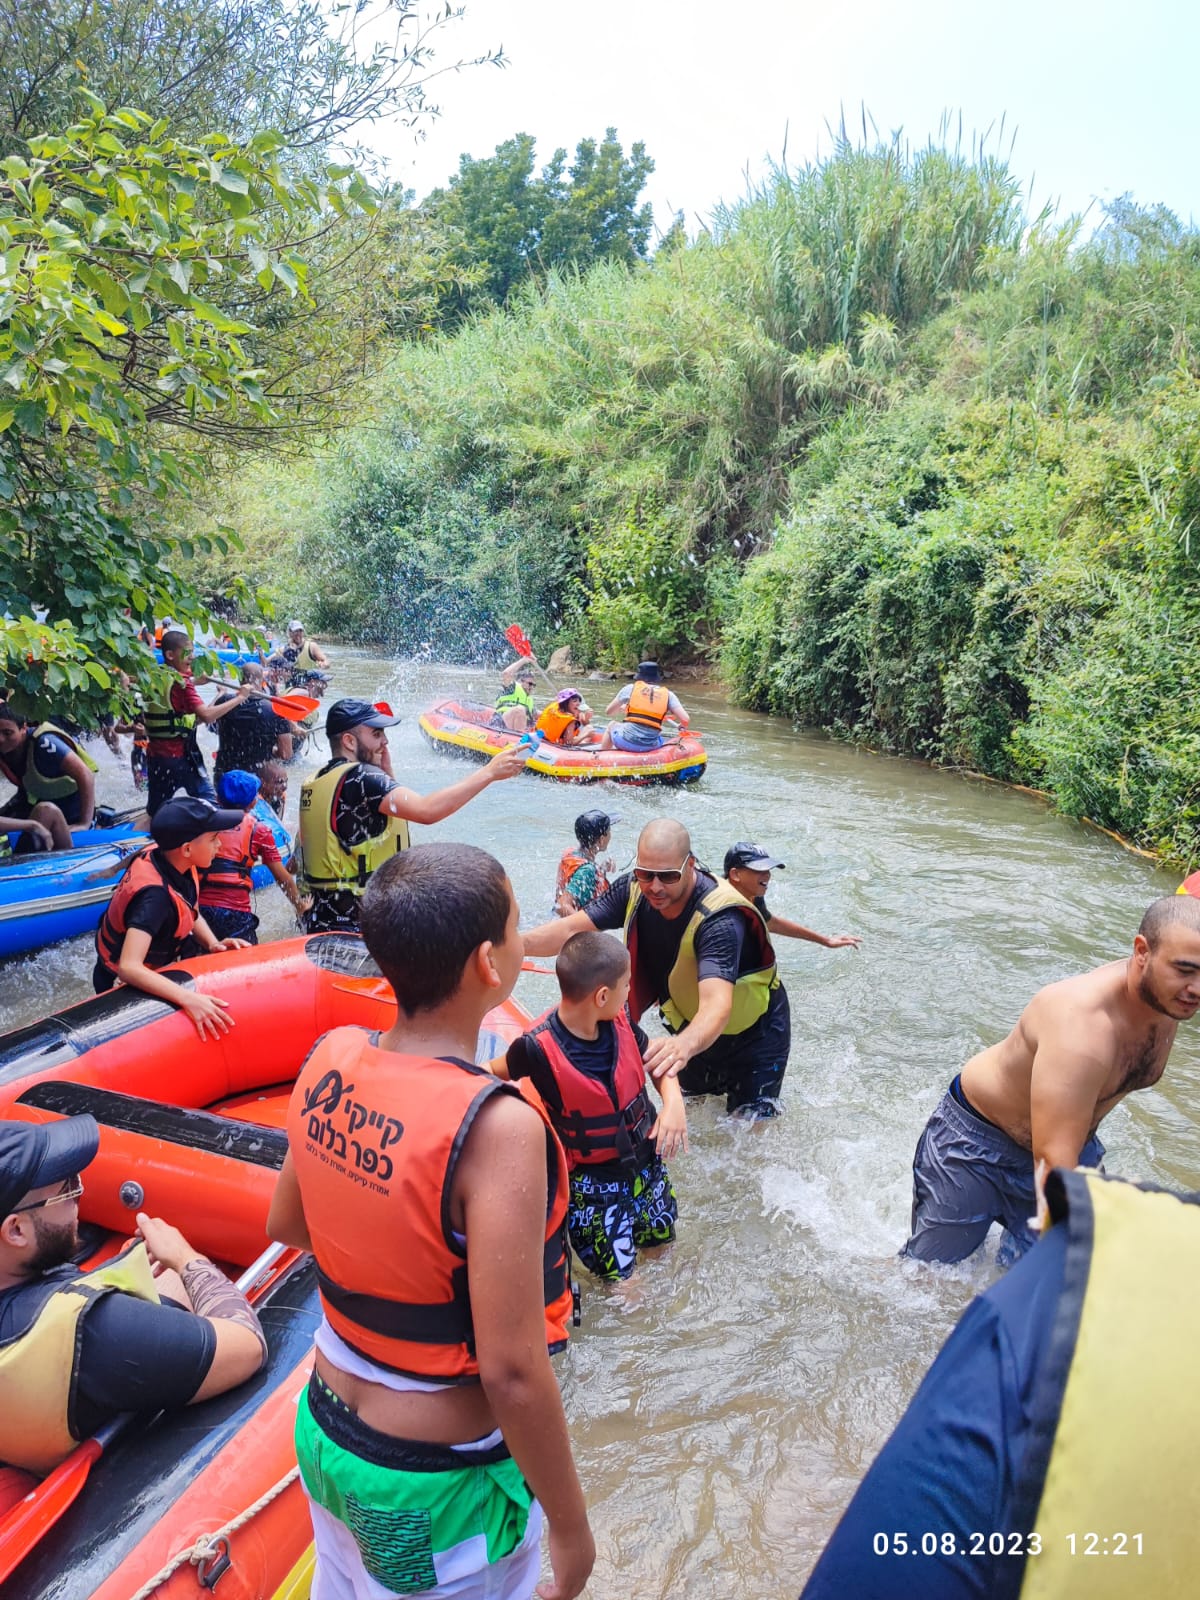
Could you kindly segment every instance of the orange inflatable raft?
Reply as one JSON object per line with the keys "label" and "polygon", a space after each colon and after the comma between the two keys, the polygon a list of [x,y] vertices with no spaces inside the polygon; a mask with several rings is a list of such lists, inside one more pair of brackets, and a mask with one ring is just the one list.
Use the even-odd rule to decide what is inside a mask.
{"label": "orange inflatable raft", "polygon": [[[393,996],[357,936],[325,934],[223,953],[169,968],[171,978],[225,998],[235,1026],[216,1041],[201,1041],[184,1013],[136,991],[119,988],[0,1038],[0,1116],[40,1121],[88,1111],[100,1122],[100,1153],[87,1170],[79,1214],[92,1266],[125,1244],[139,1209],[169,1219],[192,1243],[235,1273],[251,1264],[255,1301],[268,1336],[269,1360],[259,1376],[229,1394],[148,1425],[119,1429],[111,1442],[86,1441],[44,1482],[0,1468],[0,1587],[6,1600],[127,1600],[153,1581],[156,1600],[196,1600],[203,1587],[218,1585],[219,1600],[303,1600],[311,1578],[311,1529],[296,1472],[292,1436],[296,1400],[307,1378],[319,1312],[312,1259],[281,1247],[266,1257],[265,1215],[287,1145],[283,1129],[292,1080],[318,1035],[340,1024],[386,1029],[396,1017]],[[479,1059],[499,1053],[528,1021],[511,1000],[486,1018]]]}

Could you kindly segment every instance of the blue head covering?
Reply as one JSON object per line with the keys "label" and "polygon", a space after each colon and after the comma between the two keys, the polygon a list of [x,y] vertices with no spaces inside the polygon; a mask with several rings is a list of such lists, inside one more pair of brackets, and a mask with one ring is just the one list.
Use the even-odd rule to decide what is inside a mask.
{"label": "blue head covering", "polygon": [[234,769],[223,774],[218,783],[221,799],[226,805],[245,809],[252,805],[259,793],[261,787],[259,778],[244,770]]}

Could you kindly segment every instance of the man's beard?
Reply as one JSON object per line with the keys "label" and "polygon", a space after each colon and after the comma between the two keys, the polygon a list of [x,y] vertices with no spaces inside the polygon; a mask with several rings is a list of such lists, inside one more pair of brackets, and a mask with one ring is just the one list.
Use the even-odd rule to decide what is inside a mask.
{"label": "man's beard", "polygon": [[358,763],[369,765],[380,765],[381,752],[376,750],[368,749],[361,741],[356,738],[355,743],[356,759]]}
{"label": "man's beard", "polygon": [[1149,970],[1143,972],[1138,984],[1138,997],[1146,1005],[1157,1012],[1174,1020],[1179,1020],[1158,995],[1151,981]]}
{"label": "man's beard", "polygon": [[33,1257],[26,1263],[26,1270],[31,1276],[46,1272],[71,1261],[81,1246],[77,1223],[74,1219],[68,1223],[50,1223],[34,1214],[33,1219],[36,1247]]}

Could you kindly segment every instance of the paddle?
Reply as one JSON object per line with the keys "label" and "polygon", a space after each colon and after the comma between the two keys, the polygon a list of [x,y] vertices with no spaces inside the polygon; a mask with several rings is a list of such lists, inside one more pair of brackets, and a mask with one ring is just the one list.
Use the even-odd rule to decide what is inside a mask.
{"label": "paddle", "polygon": [[[260,690],[250,689],[250,695],[267,700],[276,714],[286,720],[298,722],[303,720],[319,708],[321,703],[318,699],[298,695],[277,697]],[[230,681],[213,678],[207,680],[221,687],[237,690],[241,686]]]}
{"label": "paddle", "polygon": [[[531,643],[518,624],[514,623],[504,630],[504,636],[519,656],[528,659],[532,659],[533,651]],[[555,686],[548,673],[536,660],[534,664],[545,679],[551,690],[555,692]]]}
{"label": "paddle", "polygon": [[[113,1441],[126,1431],[138,1414],[122,1412],[98,1430],[96,1434],[79,1444],[71,1454],[10,1511],[0,1528],[0,1584],[4,1583],[19,1564],[58,1522],[82,1492],[93,1465]],[[237,1280],[237,1287],[251,1299],[256,1298],[254,1291],[277,1276],[275,1269],[286,1254],[300,1255],[286,1245],[277,1243],[270,1245]]]}

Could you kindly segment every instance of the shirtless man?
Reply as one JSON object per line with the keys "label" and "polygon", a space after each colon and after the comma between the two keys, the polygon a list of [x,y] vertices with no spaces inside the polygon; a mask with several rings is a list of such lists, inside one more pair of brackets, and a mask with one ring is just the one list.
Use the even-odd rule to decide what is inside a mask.
{"label": "shirtless man", "polygon": [[1034,1176],[1055,1167],[1100,1166],[1105,1149],[1095,1135],[1100,1121],[1126,1094],[1155,1085],[1162,1076],[1179,1022],[1193,1017],[1200,1006],[1200,901],[1171,895],[1154,901],[1144,915],[1130,957],[1042,988],[1025,1009],[1009,1037],[972,1057],[947,1091],[923,1131],[915,1153],[912,1231],[902,1253],[920,1260],[953,1263],[967,1258],[982,1242],[994,1220],[1006,1228],[998,1260],[1007,1266],[1035,1242],[1033,1219],[1041,1198]]}

